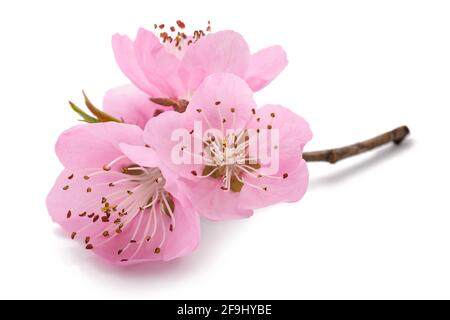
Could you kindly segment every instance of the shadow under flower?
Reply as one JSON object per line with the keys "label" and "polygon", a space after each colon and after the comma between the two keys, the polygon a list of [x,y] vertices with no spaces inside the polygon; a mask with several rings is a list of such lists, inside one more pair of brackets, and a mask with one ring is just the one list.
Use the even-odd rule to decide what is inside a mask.
{"label": "shadow under flower", "polygon": [[[414,144],[413,140],[410,139],[405,141],[400,145],[395,145],[393,144],[389,146],[373,152],[369,157],[357,163],[339,170],[338,167],[340,163],[331,165],[337,171],[330,174],[326,174],[316,177],[311,177],[309,185],[309,190],[311,190],[343,182],[348,179],[379,164],[380,162],[388,160],[398,156],[403,153],[406,152],[412,148]],[[329,166],[330,164],[325,164]]]}

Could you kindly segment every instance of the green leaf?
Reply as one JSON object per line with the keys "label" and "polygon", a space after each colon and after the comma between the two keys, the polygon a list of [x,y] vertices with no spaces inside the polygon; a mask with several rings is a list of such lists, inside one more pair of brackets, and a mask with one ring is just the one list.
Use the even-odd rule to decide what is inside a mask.
{"label": "green leaf", "polygon": [[82,121],[89,123],[96,123],[100,122],[99,120],[91,116],[82,110],[73,103],[70,100],[69,103],[73,111],[74,111],[82,117]]}
{"label": "green leaf", "polygon": [[91,111],[91,113],[97,117],[100,122],[115,122],[122,123],[122,121],[95,107],[92,102],[91,102],[83,90],[83,94],[87,108]]}

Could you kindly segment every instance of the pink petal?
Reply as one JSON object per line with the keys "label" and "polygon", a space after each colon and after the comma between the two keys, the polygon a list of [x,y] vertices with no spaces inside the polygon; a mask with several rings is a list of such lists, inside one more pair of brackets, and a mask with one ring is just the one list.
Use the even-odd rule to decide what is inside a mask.
{"label": "pink petal", "polygon": [[158,97],[176,98],[184,94],[184,87],[178,76],[178,69],[180,62],[176,56],[168,52],[164,46],[160,42],[158,38],[151,32],[141,28],[138,32],[134,46],[134,50],[138,64],[149,81],[151,83],[160,89],[163,95]]}
{"label": "pink petal", "polygon": [[[266,105],[259,109],[258,108],[256,115],[249,124],[247,128],[260,129],[266,129],[267,136],[270,136],[269,125],[274,130],[278,130],[279,136],[279,144],[278,148],[280,159],[280,169],[287,169],[287,165],[292,168],[296,168],[300,162],[303,149],[306,143],[312,139],[312,133],[308,123],[304,119],[283,106],[275,105]],[[268,145],[266,146],[270,148],[274,146]],[[267,154],[272,153],[268,149]]]}
{"label": "pink petal", "polygon": [[[274,141],[269,139],[267,146],[266,154],[271,156],[273,162],[277,159],[275,152],[279,155],[278,166],[274,167],[277,172],[269,172],[268,166],[263,166],[259,171],[262,175],[267,174],[273,177],[261,177],[257,178],[247,174],[244,178],[249,184],[244,184],[239,201],[239,208],[259,208],[280,202],[291,202],[298,201],[304,194],[307,188],[308,182],[308,171],[305,163],[302,159],[303,148],[307,142],[311,140],[312,136],[308,123],[302,118],[291,111],[281,106],[271,105],[266,105],[258,110],[254,120],[250,123],[249,128],[258,129],[262,130],[260,135],[267,133],[267,137],[271,137],[272,132],[278,132],[280,138],[276,146]],[[260,187],[255,189],[254,185]],[[267,191],[263,190],[267,187]]]}
{"label": "pink petal", "polygon": [[134,145],[143,145],[142,136],[142,131],[138,126],[108,122],[107,123],[89,124],[80,125],[72,128],[61,134],[56,145],[56,152],[63,165],[67,168],[73,170],[88,168],[100,168],[122,155],[119,145],[121,143],[126,143]]}
{"label": "pink petal", "polygon": [[159,88],[150,82],[145,75],[143,71],[139,65],[137,61],[136,54],[133,42],[126,36],[117,34],[112,37],[112,44],[116,60],[120,68],[125,75],[139,88],[150,96],[154,96],[158,97],[163,95]]}
{"label": "pink petal", "polygon": [[220,129],[244,129],[253,114],[256,104],[253,98],[253,93],[248,86],[246,82],[236,75],[228,73],[221,73],[208,76],[195,92],[186,111],[186,118],[190,117],[191,121],[200,120],[204,123],[204,131],[209,128]]}
{"label": "pink petal", "polygon": [[176,201],[175,204],[176,226],[173,231],[169,236],[170,237],[162,251],[163,259],[165,261],[169,261],[186,255],[195,250],[200,242],[200,237],[201,233],[200,228],[200,218],[190,206],[183,205],[181,202]]}
{"label": "pink petal", "polygon": [[133,85],[127,85],[109,90],[105,95],[103,104],[105,112],[112,115],[128,124],[134,124],[142,128],[144,128],[148,120],[157,114],[171,109],[166,107],[162,107],[155,104],[150,101],[148,94],[144,93]]}
{"label": "pink petal", "polygon": [[241,77],[245,76],[249,64],[250,54],[249,47],[241,35],[232,31],[221,31],[202,38],[196,43],[188,48],[182,60],[180,68],[180,75],[183,80],[191,91],[195,90],[206,77],[215,73],[232,73]]}
{"label": "pink petal", "polygon": [[251,56],[249,66],[245,78],[252,90],[256,92],[264,88],[284,70],[288,63],[286,54],[280,46],[274,46],[259,51]]}
{"label": "pink petal", "polygon": [[172,153],[181,142],[176,141],[172,141],[172,135],[176,132],[181,129],[183,134],[188,134],[191,129],[186,129],[192,126],[191,122],[186,118],[185,113],[180,113],[173,111],[167,111],[157,117],[150,120],[144,130],[144,142],[153,149],[154,149],[160,160],[163,166],[168,168],[178,175],[188,177],[191,175],[191,171],[196,170],[200,170],[200,166],[194,165],[181,165],[173,161]]}
{"label": "pink petal", "polygon": [[240,195],[236,193],[220,190],[221,184],[218,179],[208,179],[196,180],[197,181],[183,180],[182,182],[185,186],[185,190],[195,209],[199,215],[208,219],[218,221],[232,219],[238,219],[247,218],[253,215],[253,211],[252,208],[239,208],[239,202]]}
{"label": "pink petal", "polygon": [[289,176],[284,179],[282,174],[278,175],[279,179],[267,178],[255,178],[247,177],[246,180],[254,185],[262,186],[267,188],[267,191],[255,188],[245,184],[240,193],[239,202],[239,208],[244,209],[256,209],[265,207],[282,202],[295,202],[300,200],[306,192],[308,184],[308,170],[305,161],[301,160],[298,167],[289,171]]}
{"label": "pink petal", "polygon": [[158,157],[156,153],[153,149],[143,146],[132,145],[125,143],[121,143],[119,146],[124,155],[134,163],[144,167],[153,168],[160,166],[160,162]]}

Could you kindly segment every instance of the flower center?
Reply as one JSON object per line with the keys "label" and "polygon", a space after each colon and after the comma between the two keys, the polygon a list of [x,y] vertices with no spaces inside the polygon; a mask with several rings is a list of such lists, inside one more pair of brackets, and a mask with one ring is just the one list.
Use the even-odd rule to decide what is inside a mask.
{"label": "flower center", "polygon": [[[240,193],[244,185],[267,192],[269,190],[265,180],[262,178],[286,180],[289,176],[286,172],[281,176],[272,175],[264,173],[260,163],[260,159],[256,153],[254,146],[258,144],[258,140],[262,131],[259,129],[253,130],[251,135],[249,129],[235,130],[233,129],[225,130],[225,123],[231,123],[231,128],[236,127],[236,107],[223,108],[221,101],[215,103],[219,119],[222,119],[220,128],[213,128],[203,109],[197,109],[196,111],[201,114],[205,123],[210,127],[206,139],[199,136],[192,130],[195,139],[201,139],[203,144],[203,149],[202,153],[194,156],[200,156],[205,165],[201,174],[196,171],[191,172],[192,175],[199,178],[213,178],[222,181],[220,188],[224,191]],[[265,126],[269,131],[272,130],[273,120],[277,115],[272,113],[270,122]],[[252,109],[252,113],[251,120],[257,117],[255,109]],[[262,124],[260,118],[256,118],[257,122]],[[279,146],[272,146],[276,151]]]}
{"label": "flower center", "polygon": [[[145,244],[151,245],[154,254],[160,254],[166,240],[168,231],[173,232],[175,225],[175,203],[171,194],[164,189],[166,181],[158,168],[149,168],[136,165],[120,165],[127,157],[121,156],[103,167],[83,177],[86,184],[85,192],[93,193],[93,203],[86,204],[86,208],[93,208],[93,213],[86,211],[79,214],[80,218],[92,220],[82,228],[72,233],[73,240],[76,236],[84,236],[87,249],[93,249],[102,246],[130,229],[127,234],[130,238],[125,247],[119,250],[117,254],[125,258],[121,260],[125,262],[135,258]],[[109,191],[95,193],[96,188]],[[103,223],[105,227],[99,227],[98,223]],[[90,181],[95,183],[90,187]],[[68,178],[73,179],[73,174]]]}

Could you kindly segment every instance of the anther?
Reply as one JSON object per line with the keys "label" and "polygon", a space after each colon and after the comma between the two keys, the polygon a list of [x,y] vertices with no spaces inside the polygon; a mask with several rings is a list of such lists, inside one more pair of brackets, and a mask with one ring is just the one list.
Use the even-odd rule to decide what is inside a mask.
{"label": "anther", "polygon": [[90,179],[90,177],[86,175],[85,177],[84,175],[84,180],[86,180],[86,181]]}
{"label": "anther", "polygon": [[275,113],[271,113],[271,117],[274,118],[276,117],[276,114]]}
{"label": "anther", "polygon": [[94,248],[92,244],[88,244],[86,247],[87,250],[92,250]]}
{"label": "anther", "polygon": [[107,166],[109,165],[104,165],[103,168],[103,170],[109,172],[107,171],[111,171],[111,167]]}
{"label": "anther", "polygon": [[89,236],[85,238],[85,244],[89,244],[89,243],[91,239]]}
{"label": "anther", "polygon": [[202,112],[202,109],[196,109],[197,112],[200,113]]}
{"label": "anther", "polygon": [[87,193],[91,193],[92,192],[92,188],[90,187],[87,188]]}
{"label": "anther", "polygon": [[283,179],[287,179],[289,175],[286,173],[283,174]]}
{"label": "anther", "polygon": [[66,191],[69,189],[69,186],[67,185],[63,187],[63,190]]}
{"label": "anther", "polygon": [[74,232],[71,234],[71,239],[74,240],[77,234],[78,233]]}
{"label": "anther", "polygon": [[180,27],[182,29],[183,29],[187,26],[184,25],[186,24],[181,21],[181,20],[177,20],[176,22],[179,28]]}
{"label": "anther", "polygon": [[221,101],[216,101],[215,104],[217,106],[219,106],[221,103]]}
{"label": "anther", "polygon": [[109,232],[108,231],[104,231],[102,235],[105,237],[109,237]]}
{"label": "anther", "polygon": [[68,180],[72,180],[74,178],[74,174],[71,174],[68,178]]}
{"label": "anther", "polygon": [[79,213],[79,217],[85,217],[87,214],[86,210],[85,212],[84,212],[80,214]]}
{"label": "anther", "polygon": [[68,219],[72,216],[72,212],[69,210],[67,213],[67,219]]}
{"label": "anther", "polygon": [[267,128],[269,130],[271,130],[273,128],[272,125],[268,125]]}
{"label": "anther", "polygon": [[231,108],[230,111],[232,113],[233,113],[237,110],[235,108]]}
{"label": "anther", "polygon": [[154,251],[155,254],[160,254],[161,250],[160,248],[156,248]]}
{"label": "anther", "polygon": [[100,217],[98,216],[100,215],[96,215],[93,219],[93,221],[94,223],[98,221]]}
{"label": "anther", "polygon": [[256,109],[253,108],[252,110],[252,114],[255,115],[256,113]]}
{"label": "anther", "polygon": [[122,249],[118,251],[118,255],[121,255],[123,251]]}
{"label": "anther", "polygon": [[198,176],[197,172],[194,170],[190,172],[192,173],[191,174],[194,176]]}

